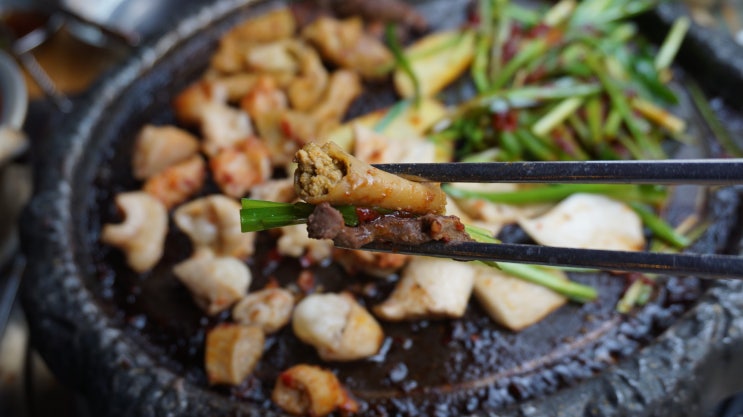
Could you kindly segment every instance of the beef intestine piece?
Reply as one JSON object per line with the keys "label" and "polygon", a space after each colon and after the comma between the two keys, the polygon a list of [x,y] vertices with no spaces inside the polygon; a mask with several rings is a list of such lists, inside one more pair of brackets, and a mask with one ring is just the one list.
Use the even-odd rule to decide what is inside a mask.
{"label": "beef intestine piece", "polygon": [[332,205],[352,205],[379,208],[421,214],[432,213],[441,215],[445,212],[446,196],[438,183],[422,183],[411,181],[378,169],[356,158],[342,150],[338,145],[332,142],[328,142],[321,146],[314,143],[307,144],[295,154],[295,161],[298,165],[294,175],[296,194],[310,204],[318,204],[326,202]]}

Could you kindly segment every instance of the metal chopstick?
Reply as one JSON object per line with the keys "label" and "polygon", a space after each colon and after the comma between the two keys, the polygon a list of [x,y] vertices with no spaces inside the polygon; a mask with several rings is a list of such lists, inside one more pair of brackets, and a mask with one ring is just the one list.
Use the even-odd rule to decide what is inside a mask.
{"label": "metal chopstick", "polygon": [[497,244],[470,242],[458,242],[444,243],[437,240],[419,245],[400,245],[374,242],[364,246],[364,250],[467,260],[493,261],[606,270],[615,271],[650,273],[720,279],[743,279],[743,257],[727,255],[682,253],[678,254],[568,248],[520,244]]}
{"label": "metal chopstick", "polygon": [[445,182],[468,182],[549,183],[590,183],[613,184],[676,184],[727,185],[743,183],[743,159],[687,159],[689,160],[619,161],[512,162],[449,163],[378,164],[374,167],[417,181]]}

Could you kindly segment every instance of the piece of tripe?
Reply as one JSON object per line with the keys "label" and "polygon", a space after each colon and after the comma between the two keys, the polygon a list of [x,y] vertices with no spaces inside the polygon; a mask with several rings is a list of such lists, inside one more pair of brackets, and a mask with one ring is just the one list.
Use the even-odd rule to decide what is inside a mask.
{"label": "piece of tripe", "polygon": [[360,160],[345,152],[336,144],[329,142],[321,146],[313,143],[307,144],[294,155],[298,166],[295,172],[295,190],[298,196],[311,204],[318,204],[326,202],[332,205],[352,205],[397,210],[420,214],[430,213],[441,214],[445,213],[446,196],[437,183],[422,183],[411,181],[378,169]]}
{"label": "piece of tripe", "polygon": [[[474,294],[482,307],[495,322],[511,330],[519,331],[539,321],[567,302],[566,298],[543,286],[531,283],[504,273],[499,269],[483,265],[474,265],[475,271]],[[562,271],[552,271],[551,273],[558,274],[563,278],[568,279]]]}
{"label": "piece of tripe", "polygon": [[550,246],[595,249],[636,251],[644,249],[645,241],[641,219],[630,207],[623,203],[604,196],[592,194],[574,194],[563,201],[547,213],[537,218],[520,220],[519,224],[527,234],[540,244]]}
{"label": "piece of tripe", "polygon": [[475,272],[471,264],[449,259],[422,257],[413,257],[403,271],[400,280],[389,298],[374,308],[376,315],[383,319],[394,321],[435,317],[433,318],[447,317],[452,318],[461,317],[465,311],[472,291]]}

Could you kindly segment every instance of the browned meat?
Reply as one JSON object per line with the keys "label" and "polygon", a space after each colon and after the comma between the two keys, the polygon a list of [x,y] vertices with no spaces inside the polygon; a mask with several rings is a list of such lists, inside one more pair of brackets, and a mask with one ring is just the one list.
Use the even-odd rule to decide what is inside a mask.
{"label": "browned meat", "polygon": [[327,203],[322,203],[315,207],[313,214],[309,217],[307,228],[309,236],[316,239],[331,239],[339,246],[351,248],[359,248],[374,241],[416,245],[435,240],[447,242],[472,240],[465,231],[464,226],[456,216],[448,216],[429,214],[417,217],[405,217],[397,215],[385,215],[366,223],[362,223],[354,227],[346,226],[341,213]]}

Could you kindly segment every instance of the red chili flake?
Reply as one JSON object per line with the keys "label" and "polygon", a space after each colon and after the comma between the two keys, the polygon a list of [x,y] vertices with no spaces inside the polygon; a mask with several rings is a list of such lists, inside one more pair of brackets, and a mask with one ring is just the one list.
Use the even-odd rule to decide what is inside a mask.
{"label": "red chili flake", "polygon": [[291,125],[287,120],[282,118],[280,122],[280,129],[283,134],[288,137],[291,138],[293,137],[293,133]]}
{"label": "red chili flake", "polygon": [[381,217],[381,214],[376,210],[369,208],[357,207],[355,209],[355,213],[361,223],[367,223]]}
{"label": "red chili flake", "polygon": [[544,23],[539,23],[533,27],[525,33],[525,37],[531,39],[538,38],[542,38],[549,34],[549,32],[554,28]]}
{"label": "red chili flake", "polygon": [[279,378],[281,382],[281,383],[290,388],[294,388],[294,379],[291,374],[290,372],[284,372],[280,374]]}
{"label": "red chili flake", "polygon": [[508,111],[501,113],[494,113],[491,119],[492,127],[497,131],[513,132],[517,129],[518,125],[518,116],[517,112],[513,111]]}

